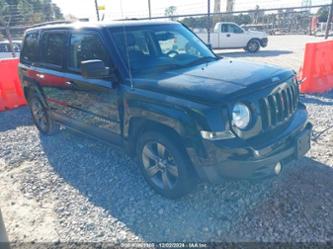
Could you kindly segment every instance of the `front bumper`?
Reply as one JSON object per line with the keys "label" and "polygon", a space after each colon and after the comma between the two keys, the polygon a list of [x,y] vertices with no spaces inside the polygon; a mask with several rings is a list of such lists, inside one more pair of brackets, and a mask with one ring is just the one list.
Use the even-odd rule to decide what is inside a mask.
{"label": "front bumper", "polygon": [[276,131],[271,131],[279,134],[270,134],[271,139],[266,139],[266,134],[262,139],[258,138],[255,142],[245,141],[239,138],[216,142],[208,141],[203,141],[203,146],[206,156],[200,156],[193,151],[189,151],[189,154],[197,173],[201,179],[214,183],[218,183],[225,177],[255,179],[275,175],[274,167],[280,162],[283,168],[288,164],[300,157],[304,156],[309,149],[310,139],[312,128],[312,124],[307,121],[307,115],[306,110],[301,109],[296,112],[294,116],[282,130]]}

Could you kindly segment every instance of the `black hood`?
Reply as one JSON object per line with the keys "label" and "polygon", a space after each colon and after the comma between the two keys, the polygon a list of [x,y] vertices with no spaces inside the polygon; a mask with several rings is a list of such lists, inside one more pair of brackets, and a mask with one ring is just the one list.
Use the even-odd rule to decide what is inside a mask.
{"label": "black hood", "polygon": [[228,59],[224,58],[216,61],[189,68],[182,69],[156,74],[150,74],[143,78],[137,78],[133,79],[135,88],[144,89],[201,102],[210,103],[220,103],[234,98],[241,95],[250,93],[266,87],[278,84],[290,78],[294,73],[290,70],[286,70],[270,65]]}

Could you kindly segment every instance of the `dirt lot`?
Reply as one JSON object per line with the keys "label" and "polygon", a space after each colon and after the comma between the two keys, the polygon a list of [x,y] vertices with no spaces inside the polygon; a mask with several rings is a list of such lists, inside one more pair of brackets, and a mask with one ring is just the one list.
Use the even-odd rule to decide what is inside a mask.
{"label": "dirt lot", "polygon": [[[113,242],[136,241],[307,241],[317,242],[333,240],[333,92],[321,95],[307,95],[302,97],[308,108],[311,122],[315,125],[312,141],[312,149],[305,158],[289,169],[280,177],[257,182],[239,181],[230,181],[214,186],[201,183],[191,195],[176,201],[170,201],[155,194],[146,184],[140,174],[136,164],[121,151],[65,130],[53,137],[41,136],[33,125],[27,107],[0,114],[0,204],[11,241],[37,241],[41,242],[68,241],[102,241]],[[250,55],[241,51],[216,51],[226,56],[259,62],[271,63],[298,69],[302,61],[303,47],[306,41],[316,39],[303,36],[271,37],[269,46],[258,54]]]}

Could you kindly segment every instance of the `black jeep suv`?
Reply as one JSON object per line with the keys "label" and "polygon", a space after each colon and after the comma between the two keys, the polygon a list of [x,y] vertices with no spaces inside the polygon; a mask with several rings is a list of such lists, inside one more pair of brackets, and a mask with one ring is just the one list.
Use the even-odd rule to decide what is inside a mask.
{"label": "black jeep suv", "polygon": [[138,163],[147,182],[159,193],[170,198],[182,196],[193,188],[198,179],[217,183],[224,177],[257,178],[279,174],[284,166],[303,155],[309,150],[312,125],[308,122],[306,108],[299,100],[298,82],[293,71],[271,66],[217,57],[195,34],[181,24],[174,22],[154,22],[127,21],[95,24],[81,23],[48,25],[32,28],[26,32],[19,67],[20,78],[36,125],[42,133],[49,135],[58,131],[60,124],[123,147],[132,155],[137,157]]}

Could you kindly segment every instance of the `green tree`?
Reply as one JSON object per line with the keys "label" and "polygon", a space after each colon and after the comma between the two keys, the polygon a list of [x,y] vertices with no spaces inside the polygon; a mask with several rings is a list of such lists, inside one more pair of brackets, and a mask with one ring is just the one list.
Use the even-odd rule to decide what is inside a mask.
{"label": "green tree", "polygon": [[176,6],[169,6],[169,7],[165,9],[165,16],[166,16],[170,17],[175,15],[177,9]]}
{"label": "green tree", "polygon": [[10,26],[14,26],[25,25],[25,26],[32,25],[37,23],[56,20],[63,19],[63,15],[59,7],[50,0],[0,0],[0,22],[2,19],[2,22],[10,21]]}
{"label": "green tree", "polygon": [[328,17],[329,13],[329,6],[324,6],[326,7],[322,7],[318,10],[317,14],[319,17],[319,22],[327,22]]}

